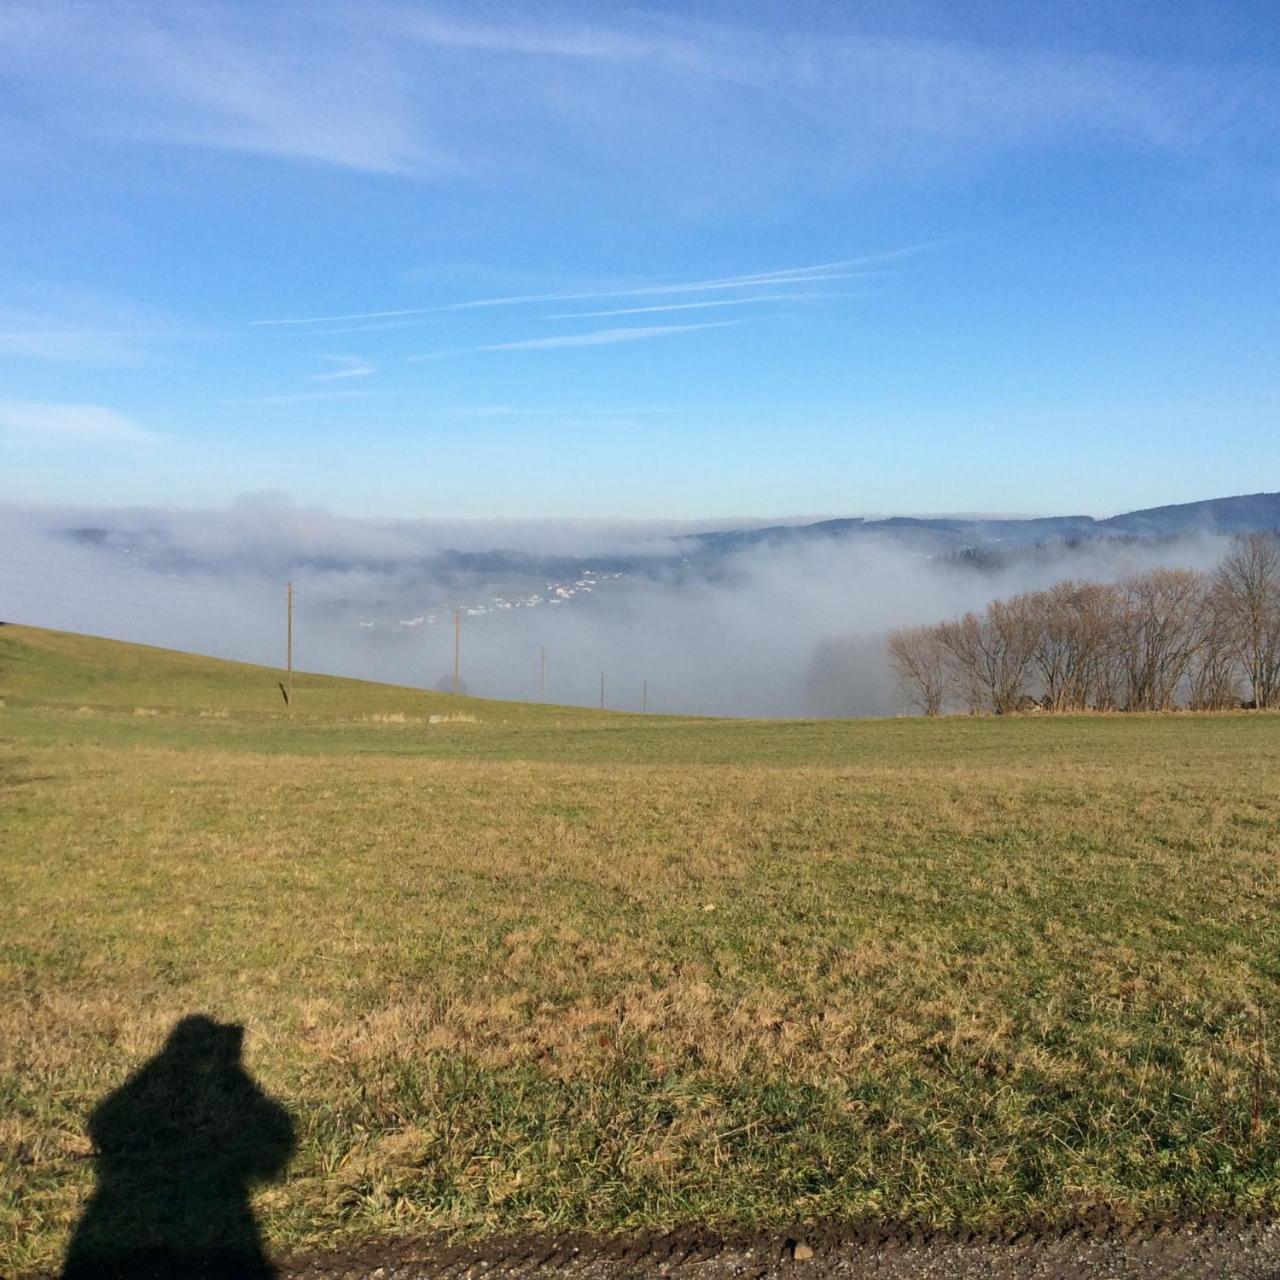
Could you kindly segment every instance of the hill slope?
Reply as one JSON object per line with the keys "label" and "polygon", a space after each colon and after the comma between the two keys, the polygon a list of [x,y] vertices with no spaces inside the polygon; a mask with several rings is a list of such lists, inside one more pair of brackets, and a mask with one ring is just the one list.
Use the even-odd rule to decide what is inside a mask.
{"label": "hill slope", "polygon": [[[639,714],[480,699],[328,676],[296,674],[293,716],[282,703],[279,670],[89,636],[4,624],[0,631],[0,747],[18,742],[70,748],[215,750],[234,753],[390,757],[570,763],[600,767],[621,764],[754,767],[915,766],[960,758],[972,766],[1005,767],[1027,754],[1060,764],[1133,754],[1138,740],[1125,724],[1146,717],[1061,717],[1050,734],[1035,717],[967,717],[836,720],[755,720]],[[1271,718],[1239,714],[1202,717],[1194,732],[1198,743],[1235,751],[1245,742],[1264,750],[1274,735]],[[1155,716],[1141,734],[1144,751],[1180,751],[1191,717]]]}
{"label": "hill slope", "polygon": [[[268,716],[288,715],[281,688],[284,670],[73,633],[0,623],[0,696],[14,702],[83,706],[93,710],[145,709],[194,714],[243,713]],[[294,671],[294,709],[297,716],[347,719],[396,714],[412,717],[474,715],[478,713],[548,717],[592,715],[573,708],[538,708],[527,704],[495,702],[394,685]]]}

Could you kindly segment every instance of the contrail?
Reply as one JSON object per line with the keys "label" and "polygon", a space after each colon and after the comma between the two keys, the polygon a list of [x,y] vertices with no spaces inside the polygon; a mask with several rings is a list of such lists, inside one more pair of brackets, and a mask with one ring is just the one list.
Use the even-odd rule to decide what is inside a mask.
{"label": "contrail", "polygon": [[864,273],[858,269],[903,258],[933,247],[936,242],[926,242],[875,254],[810,265],[696,281],[570,293],[551,293],[504,296],[419,308],[411,308],[251,321],[253,327],[308,325],[348,321],[381,319],[534,303],[580,301],[772,286],[778,286],[854,278]]}

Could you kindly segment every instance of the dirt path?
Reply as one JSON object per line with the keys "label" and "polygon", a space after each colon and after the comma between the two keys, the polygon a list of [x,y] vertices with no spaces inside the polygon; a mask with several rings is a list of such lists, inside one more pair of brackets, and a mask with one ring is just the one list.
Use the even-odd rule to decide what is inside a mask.
{"label": "dirt path", "polygon": [[1155,1229],[1128,1233],[1113,1229],[1001,1242],[910,1238],[764,1237],[731,1241],[703,1232],[619,1241],[593,1241],[582,1237],[498,1242],[472,1246],[427,1247],[402,1244],[369,1247],[344,1255],[320,1255],[280,1263],[280,1280],[478,1280],[490,1276],[552,1276],[575,1280],[670,1277],[674,1280],[845,1280],[1105,1280],[1140,1277],[1174,1280],[1280,1280],[1280,1222]]}

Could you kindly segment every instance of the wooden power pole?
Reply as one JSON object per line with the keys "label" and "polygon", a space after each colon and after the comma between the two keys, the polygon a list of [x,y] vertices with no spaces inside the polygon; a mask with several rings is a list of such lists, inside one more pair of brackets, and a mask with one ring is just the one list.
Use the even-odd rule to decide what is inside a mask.
{"label": "wooden power pole", "polygon": [[454,661],[452,690],[454,697],[460,693],[460,645],[461,611],[458,607],[454,609],[455,642],[454,647]]}
{"label": "wooden power pole", "polygon": [[291,581],[287,583],[286,597],[287,601],[287,683],[286,702],[291,717],[293,709],[293,610],[294,600],[293,585]]}

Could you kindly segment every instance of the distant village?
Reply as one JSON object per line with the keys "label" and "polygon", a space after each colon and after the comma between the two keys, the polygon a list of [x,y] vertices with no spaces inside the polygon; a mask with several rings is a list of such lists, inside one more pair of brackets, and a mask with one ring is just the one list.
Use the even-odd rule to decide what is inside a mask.
{"label": "distant village", "polygon": [[[398,620],[398,626],[409,628],[451,623],[455,609],[464,617],[478,617],[507,611],[561,605],[577,597],[588,596],[608,582],[625,577],[622,572],[599,572],[584,567],[573,581],[547,582],[545,591],[536,591],[529,594],[508,594],[496,595],[481,603],[446,603],[433,611]],[[361,618],[358,625],[363,628],[372,628],[378,625],[373,619]]]}

